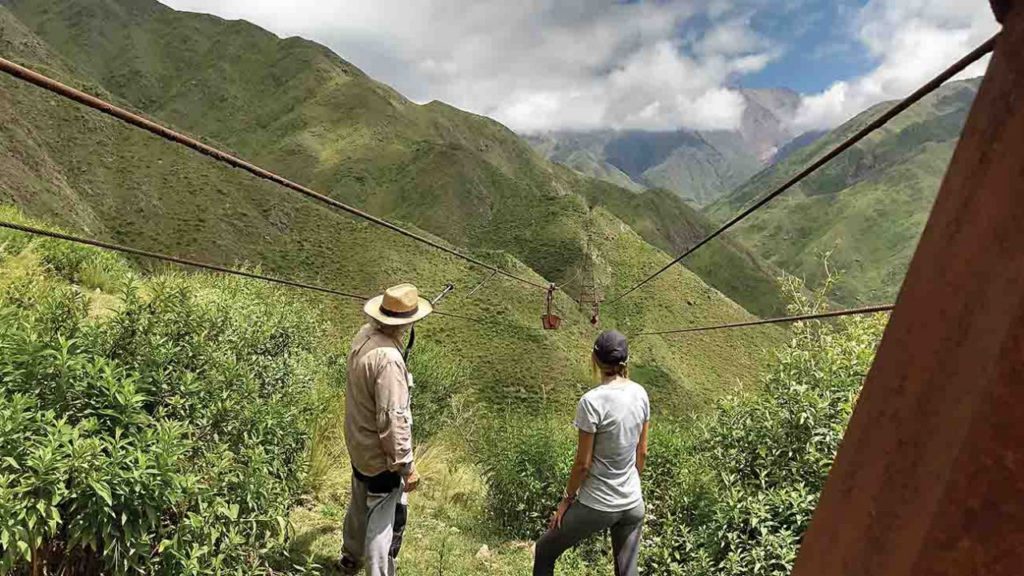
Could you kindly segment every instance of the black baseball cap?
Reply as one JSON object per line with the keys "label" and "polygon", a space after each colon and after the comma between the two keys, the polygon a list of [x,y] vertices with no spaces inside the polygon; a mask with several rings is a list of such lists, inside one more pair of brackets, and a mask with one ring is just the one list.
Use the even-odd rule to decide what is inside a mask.
{"label": "black baseball cap", "polygon": [[601,333],[596,340],[594,346],[593,351],[599,362],[609,366],[613,366],[626,363],[629,355],[627,339],[624,335],[615,330],[609,330]]}

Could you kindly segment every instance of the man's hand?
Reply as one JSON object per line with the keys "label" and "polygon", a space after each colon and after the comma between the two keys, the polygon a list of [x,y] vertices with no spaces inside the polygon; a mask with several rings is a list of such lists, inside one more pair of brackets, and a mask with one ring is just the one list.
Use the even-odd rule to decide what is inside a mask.
{"label": "man's hand", "polygon": [[562,499],[559,504],[549,523],[549,529],[560,529],[563,517],[570,507],[573,502],[567,499]]}
{"label": "man's hand", "polygon": [[414,469],[410,474],[405,477],[404,488],[404,492],[408,493],[413,491],[417,489],[420,479],[418,474]]}

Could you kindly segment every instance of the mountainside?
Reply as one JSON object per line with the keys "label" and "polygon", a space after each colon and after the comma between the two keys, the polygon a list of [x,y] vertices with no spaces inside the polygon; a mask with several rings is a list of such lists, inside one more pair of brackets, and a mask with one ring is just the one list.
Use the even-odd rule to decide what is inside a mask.
{"label": "mountainside", "polygon": [[[715,225],[669,190],[651,189],[637,194],[599,181],[592,181],[586,193],[592,205],[604,207],[623,220],[649,243],[673,255],[683,253],[713,231]],[[686,267],[698,273],[705,281],[749,310],[761,316],[783,315],[788,303],[780,291],[778,283],[784,272],[755,255],[744,246],[728,237],[723,237],[713,241],[689,257],[685,262]]]}
{"label": "mountainside", "polygon": [[[417,107],[321,47],[296,39],[280,40],[252,25],[175,12],[148,0],[81,0],[73,2],[10,2],[0,9],[0,50],[7,57],[226,146],[288,176],[471,249],[476,256],[537,280],[560,280],[574,273],[584,255],[586,228],[592,229],[596,273],[609,291],[621,289],[670,259],[606,210],[587,210],[586,178],[542,161],[500,124],[435,103]],[[17,205],[29,215],[74,230],[144,248],[223,263],[248,262],[279,275],[362,293],[410,279],[432,294],[451,280],[465,291],[488,276],[451,257],[308,200],[5,76],[0,84],[0,201]],[[438,317],[424,326],[424,338],[441,344],[445,360],[474,375],[469,395],[482,407],[552,410],[570,403],[587,381],[586,354],[595,331],[564,295],[557,300],[567,327],[555,332],[539,330],[544,292],[496,277],[470,300],[456,294],[445,306],[484,321],[476,323]],[[782,331],[763,329],[688,339],[686,355],[662,338],[644,338],[634,344],[635,371],[667,413],[687,413],[755,372]],[[604,325],[636,330],[649,326],[749,318],[749,314],[688,270],[675,266],[660,288],[603,313]],[[357,305],[341,301],[336,307],[343,330],[354,330],[361,317]]]}
{"label": "mountainside", "polygon": [[702,207],[741,184],[771,162],[779,148],[794,138],[786,122],[798,105],[799,97],[794,91],[783,89],[741,90],[746,105],[739,128],[732,131],[701,131],[679,130],[671,132],[621,131],[574,132],[558,131],[525,136],[533,147],[546,157],[588,175],[621,185],[625,176],[630,186],[659,187],[674,191],[689,202]]}
{"label": "mountainside", "polygon": [[[891,301],[897,293],[980,83],[976,78],[945,85],[758,212],[736,230],[736,237],[760,256],[815,285],[822,281],[821,255],[831,252],[830,264],[843,272],[836,289],[836,299],[847,304]],[[777,163],[705,210],[713,219],[725,220],[769,191],[885,111],[893,103],[881,103]]]}

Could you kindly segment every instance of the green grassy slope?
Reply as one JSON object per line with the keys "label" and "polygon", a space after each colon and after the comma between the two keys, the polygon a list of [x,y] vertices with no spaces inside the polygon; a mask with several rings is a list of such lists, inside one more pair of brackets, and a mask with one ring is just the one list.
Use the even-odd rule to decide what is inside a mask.
{"label": "green grassy slope", "polygon": [[[805,278],[812,287],[822,281],[821,254],[832,251],[831,264],[844,272],[833,297],[846,304],[890,301],[896,295],[954,149],[979,82],[970,80],[947,84],[890,122],[884,127],[751,217],[736,230],[737,237],[756,253],[785,270]],[[760,174],[706,211],[712,218],[723,220],[742,209],[882,113],[890,104],[878,105]]]}
{"label": "green grassy slope", "polygon": [[[640,193],[632,193],[620,188],[593,181],[587,184],[587,196],[592,204],[605,207],[628,224],[649,243],[672,255],[679,255],[696,244],[715,228],[710,221],[679,198],[676,194],[664,189],[653,189]],[[762,316],[775,315],[784,312],[787,303],[779,288],[778,279],[784,273],[755,255],[745,247],[727,236],[715,240],[693,254],[686,260],[685,265],[712,286],[754,313]],[[656,265],[649,273],[660,268]]]}
{"label": "green grassy slope", "polygon": [[[0,201],[18,205],[30,215],[75,230],[145,248],[227,264],[243,260],[273,273],[356,292],[371,292],[407,279],[434,293],[450,280],[465,290],[487,276],[458,260],[361,221],[355,221],[296,195],[19,82],[3,76],[0,80],[0,154],[4,177],[0,179]],[[510,404],[522,410],[563,410],[588,382],[586,356],[594,330],[563,294],[558,304],[567,315],[567,329],[551,333],[538,329],[544,293],[507,280],[496,279],[469,301],[457,294],[447,305],[486,321],[478,325],[440,317],[426,324],[423,337],[442,343],[447,359],[463,364],[473,376],[470,394],[484,406],[501,407]],[[695,349],[693,354],[677,358],[668,348],[652,349],[643,362],[660,367],[656,377],[665,394],[664,410],[688,410],[738,379],[750,376],[775,332],[764,339],[725,347],[708,344]],[[79,87],[95,88],[95,84],[82,80],[83,68],[61,58],[0,7],[0,48],[5,54]],[[679,283],[643,304],[680,313],[650,318],[683,322],[688,319],[687,290],[709,290],[696,276],[681,268],[672,275]],[[610,273],[607,282],[625,283],[636,261],[652,265],[669,257],[642,241],[617,219],[605,224],[624,238],[620,244],[634,256]],[[750,315],[715,291],[697,306],[699,313],[725,321]],[[540,277],[509,254],[474,245],[475,255],[541,281]],[[336,305],[342,328],[353,331],[361,320],[356,306],[342,301]],[[562,201],[580,205],[579,218],[587,213],[582,197],[566,194],[552,200],[554,218]],[[497,222],[492,234],[517,236],[528,233]],[[634,321],[643,314],[628,317],[604,316],[609,326]],[[562,258],[553,244],[548,259]],[[678,396],[675,389],[690,389],[694,392]],[[582,235],[581,224],[570,228]],[[441,115],[456,114],[448,108]]]}
{"label": "green grassy slope", "polygon": [[[479,510],[485,494],[473,457],[483,423],[500,426],[493,414],[517,414],[531,420],[561,422],[567,435],[574,402],[590,384],[589,351],[596,330],[563,294],[556,301],[567,319],[563,331],[541,331],[542,292],[499,277],[468,299],[466,292],[489,275],[449,256],[335,211],[3,75],[0,79],[0,204],[11,204],[37,220],[85,234],[226,265],[256,265],[266,272],[364,294],[401,281],[413,281],[431,295],[452,281],[460,288],[441,308],[482,319],[480,324],[434,316],[418,328],[420,359],[461,368],[450,403],[457,414],[439,436],[420,446],[417,460],[425,479],[423,490],[414,496],[416,520],[410,527],[401,569],[410,574],[508,574],[525,573],[530,563],[529,550],[490,531]],[[212,122],[214,143],[235,149],[336,195],[444,237],[477,257],[538,281],[562,278],[574,272],[584,249],[584,219],[591,219],[599,281],[617,292],[671,258],[603,208],[588,214],[583,178],[540,161],[521,145],[505,147],[510,134],[498,124],[437,104],[420,107],[394,100],[419,112],[375,116],[376,105],[394,93],[366,78],[344,98],[311,78],[311,101],[292,102],[269,129],[239,115],[223,121],[207,111],[223,98],[183,70],[178,108],[146,112],[196,134],[207,134],[203,121]],[[726,333],[633,339],[632,377],[649,388],[656,417],[663,420],[699,411],[726,391],[751,382],[785,332],[775,327]],[[602,327],[618,327],[630,333],[649,328],[748,319],[750,314],[685,268],[676,267],[634,297],[602,312]],[[84,52],[124,31],[115,26],[68,41],[59,29],[49,31],[59,51],[0,4],[0,54],[123,105],[143,107],[93,76],[102,58],[73,57],[77,41]],[[291,513],[295,531],[290,546],[324,564],[337,554],[348,472],[338,431],[322,442],[331,449],[325,487]],[[79,15],[79,26],[105,28],[91,20],[155,8],[142,1],[84,2],[47,5]],[[293,296],[323,303],[336,337],[346,341],[362,321],[358,303],[296,291]],[[345,107],[346,114],[315,127],[301,109]],[[18,6],[40,18],[34,25],[44,29],[53,13],[28,3]],[[147,32],[132,28],[133,48],[146,57]],[[268,56],[286,58],[291,44],[310,50],[308,43],[279,42],[280,54],[268,48]],[[234,60],[210,60],[220,75],[232,77]],[[90,291],[90,298],[107,306],[116,305],[117,296]],[[561,573],[593,574],[588,568],[578,558]],[[251,33],[249,25],[231,24],[220,35]],[[344,83],[336,69],[330,69],[325,83]],[[12,210],[0,206],[0,219],[19,219]],[[402,135],[422,130],[424,140],[404,140]],[[476,557],[482,544],[491,546],[492,556]],[[157,264],[135,261],[142,270],[160,269]],[[414,354],[411,370],[426,370]],[[104,58],[124,58],[107,49]]]}
{"label": "green grassy slope", "polygon": [[100,85],[141,110],[229,148],[254,161],[337,198],[358,204],[376,214],[412,222],[457,244],[508,250],[554,280],[582,256],[578,233],[571,224],[583,213],[583,204],[559,185],[543,162],[509,130],[494,121],[456,110],[442,103],[416,105],[319,45],[297,38],[281,39],[247,22],[228,22],[214,17],[173,11],[152,0],[17,0],[9,8],[63,58],[68,59]]}
{"label": "green grassy slope", "polygon": [[762,165],[738,132],[721,132],[699,132],[695,141],[674,149],[667,159],[645,171],[643,181],[652,186],[678,191],[680,196],[696,206],[703,206],[722,196],[726,192],[738,186],[761,169]]}
{"label": "green grassy slope", "polygon": [[[584,258],[585,193],[591,181],[546,162],[506,127],[486,118],[467,113],[438,102],[418,106],[319,45],[295,37],[283,40],[251,24],[174,11],[149,0],[10,0],[11,11],[83,77],[138,108],[318,190],[383,216],[412,223],[458,245],[507,251],[547,278],[560,283],[573,275]],[[762,275],[758,264],[739,257],[729,263],[740,281],[724,281],[719,270],[706,275],[704,266],[696,269],[703,277],[756,312],[768,310],[750,295],[772,285],[752,285],[743,279]],[[685,231],[689,222],[677,223]]]}

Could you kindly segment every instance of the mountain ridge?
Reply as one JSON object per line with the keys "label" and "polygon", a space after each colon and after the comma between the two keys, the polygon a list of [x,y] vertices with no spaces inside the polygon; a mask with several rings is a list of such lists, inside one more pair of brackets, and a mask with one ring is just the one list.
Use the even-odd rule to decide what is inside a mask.
{"label": "mountain ridge", "polygon": [[705,206],[739,185],[771,163],[778,150],[798,136],[792,132],[789,122],[799,103],[799,95],[789,88],[770,89],[739,89],[745,106],[739,126],[733,130],[696,131],[683,129],[663,132],[634,130],[554,131],[523,135],[533,148],[550,160],[563,164],[582,173],[633,189],[648,188],[663,188],[671,190],[698,207]]}
{"label": "mountain ridge", "polygon": [[[980,79],[966,79],[944,85],[756,213],[736,229],[735,237],[757,254],[815,286],[824,282],[820,259],[829,253],[833,270],[844,270],[836,285],[835,299],[849,305],[892,301],[896,295],[980,83]],[[765,170],[734,191],[705,208],[704,213],[719,223],[736,214],[893,106],[896,102],[884,102],[872,107]]]}

